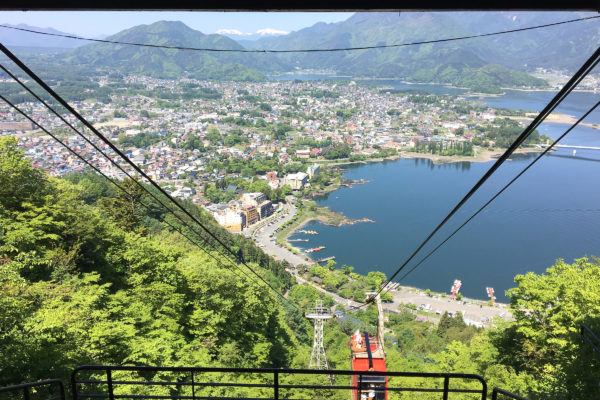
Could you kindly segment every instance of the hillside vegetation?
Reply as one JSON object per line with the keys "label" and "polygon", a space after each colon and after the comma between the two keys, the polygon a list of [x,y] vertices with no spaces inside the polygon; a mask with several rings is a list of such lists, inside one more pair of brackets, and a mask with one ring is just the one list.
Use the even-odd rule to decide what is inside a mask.
{"label": "hillside vegetation", "polygon": [[[237,53],[214,53],[173,49],[166,49],[102,43],[94,43],[76,49],[64,56],[62,61],[72,64],[87,66],[94,69],[103,68],[115,69],[124,74],[140,74],[163,78],[180,78],[185,76],[196,79],[250,81],[265,80],[264,76],[258,69],[265,72],[279,70],[277,61],[265,55],[249,56]],[[215,34],[207,35],[192,29],[181,22],[161,21],[152,24],[135,26],[108,37],[107,40],[123,42],[184,47],[224,49],[244,49],[237,42],[224,36]]]}
{"label": "hillside vegetation", "polygon": [[[181,366],[281,367],[304,368],[308,365],[313,328],[301,313],[323,295],[313,287],[296,285],[281,263],[273,261],[251,242],[223,230],[207,215],[192,204],[184,205],[234,249],[274,287],[287,295],[294,306],[226,264],[222,265],[172,231],[164,221],[177,225],[177,221],[153,204],[148,210],[137,206],[138,200],[151,201],[130,181],[121,182],[129,194],[118,193],[95,174],[86,173],[54,179],[31,167],[13,137],[0,137],[0,386],[55,377],[68,381],[70,371],[79,364],[113,364]],[[515,323],[497,322],[495,328],[484,330],[466,326],[461,316],[444,315],[438,325],[414,321],[416,316],[405,309],[389,316],[388,324],[399,344],[386,343],[388,369],[399,371],[444,371],[482,374],[490,387],[499,386],[538,399],[597,399],[600,359],[577,334],[581,322],[600,333],[600,267],[596,260],[582,258],[571,265],[559,261],[543,275],[529,274],[516,276],[517,287],[509,291]],[[349,369],[348,335],[358,328],[373,331],[377,311],[371,307],[352,316],[363,322],[330,320],[326,325],[325,345],[332,368]],[[249,388],[243,396],[264,397],[263,388]],[[323,398],[347,398],[347,393],[322,393]],[[410,387],[430,386],[430,382],[410,380]],[[306,378],[292,377],[289,382],[307,384]],[[210,387],[195,395],[217,395]],[[262,378],[240,376],[239,380],[257,382]],[[204,246],[213,257],[221,258],[218,253]],[[410,399],[430,398],[412,393]],[[350,267],[335,274],[351,274]],[[326,304],[333,305],[331,297],[324,297]],[[389,399],[406,398],[393,393]],[[376,286],[380,280],[366,280]]]}

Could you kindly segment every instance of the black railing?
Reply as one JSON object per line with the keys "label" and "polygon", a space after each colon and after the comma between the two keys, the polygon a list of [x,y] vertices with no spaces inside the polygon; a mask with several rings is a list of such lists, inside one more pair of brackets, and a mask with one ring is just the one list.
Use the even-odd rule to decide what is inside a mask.
{"label": "black railing", "polygon": [[593,348],[596,353],[600,354],[600,338],[594,334],[594,332],[585,325],[581,325],[580,333],[583,339]]}
{"label": "black railing", "polygon": [[525,397],[523,397],[518,395],[499,388],[494,388],[492,392],[492,400],[501,400],[506,398],[510,399],[523,400],[529,400]]}
{"label": "black railing", "polygon": [[[322,371],[316,370],[225,368],[98,366],[81,366],[76,368],[72,375],[72,386],[73,400],[102,399],[147,399],[198,400],[209,399],[238,400],[295,399],[299,398],[322,399],[352,399],[351,391],[368,390],[372,388],[353,386],[351,376],[378,376],[387,377],[387,387],[377,387],[375,391],[401,392],[438,393],[434,398],[447,400],[454,394],[471,394],[469,398],[485,400],[487,395],[487,384],[481,376],[473,374],[449,373],[432,373],[357,371],[332,370]],[[330,384],[329,376],[336,378],[334,384]]]}
{"label": "black railing", "polygon": [[65,393],[63,383],[58,379],[53,379],[31,383],[22,384],[0,388],[0,400],[65,400]]}

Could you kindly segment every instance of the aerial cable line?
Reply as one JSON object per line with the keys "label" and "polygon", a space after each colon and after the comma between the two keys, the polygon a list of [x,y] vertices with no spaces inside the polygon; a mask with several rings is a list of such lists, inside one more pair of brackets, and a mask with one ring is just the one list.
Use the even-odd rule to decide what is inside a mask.
{"label": "aerial cable line", "polygon": [[0,50],[8,57],[22,70],[47,92],[67,110],[81,122],[125,161],[140,175],[162,194],[194,222],[199,226],[213,239],[219,244],[236,259],[237,259],[266,285],[284,299],[286,298],[242,259],[240,259],[239,255],[223,242],[201,222],[154,181],[109,140],[103,135],[88,121],[71,106],[30,69],[24,63],[2,44],[0,42]]}
{"label": "aerial cable line", "polygon": [[[194,233],[199,236],[202,242],[221,255],[248,278],[257,283],[259,283],[234,262],[232,262],[220,248],[212,244],[195,229],[188,224],[184,219],[167,206],[143,185],[122,168],[122,166],[116,162],[99,148],[53,108],[49,105],[36,94],[26,85],[0,63],[0,68],[4,71],[61,120],[94,148],[141,188],[170,213],[182,222],[188,228]],[[39,124],[22,111],[3,98],[6,102],[47,133],[92,168],[110,181],[127,194],[130,194],[90,163],[49,132]],[[194,241],[177,228],[167,221],[163,219],[164,222],[202,250],[224,268],[229,268],[213,255],[203,249],[202,246]],[[141,205],[150,211],[150,207],[141,202]]]}
{"label": "aerial cable line", "polygon": [[[226,245],[221,242],[205,227],[184,208],[170,196],[159,186],[153,181],[106,138],[101,134],[86,120],[61,98],[15,56],[0,43],[0,50],[5,49],[10,55],[5,52],[17,65],[27,73],[41,86],[66,108],[70,112],[82,122],[87,127],[99,137],[122,158],[126,161],[141,175],[150,182],[180,209],[189,216],[211,236],[225,248],[233,253]],[[144,187],[139,185],[145,190],[156,200],[167,209],[170,210],[170,208],[166,206]],[[116,163],[116,165],[124,172]],[[252,270],[248,265],[247,267]]]}
{"label": "aerial cable line", "polygon": [[[7,69],[4,65],[0,64],[0,68],[42,104],[55,115],[64,123],[81,137],[97,151],[134,182],[143,190],[147,193],[159,204],[178,219],[194,233],[202,239],[204,243],[207,243],[206,238],[203,238],[201,234],[193,228],[189,226],[183,218],[166,205],[136,179],[127,172],[121,165],[117,163],[108,155],[80,131],[70,123],[59,113],[42,99],[17,77]],[[228,257],[213,246],[211,247],[225,257]]]}
{"label": "aerial cable line", "polygon": [[394,273],[377,291],[375,295],[368,299],[367,304],[373,301],[376,295],[381,293],[385,288],[407,265],[416,255],[442,227],[490,177],[510,156],[562,101],[566,98],[585,77],[600,61],[600,46],[546,106],[534,119],[508,148],[479,180],[436,227],[406,260]]}
{"label": "aerial cable line", "polygon": [[375,49],[395,48],[427,44],[440,43],[471,39],[500,35],[544,28],[596,19],[600,16],[589,16],[580,18],[539,25],[495,32],[455,37],[412,42],[383,45],[364,46],[340,48],[316,49],[285,49],[281,50],[271,49],[227,49],[205,48],[178,46],[161,45],[131,42],[103,39],[86,38],[73,35],[44,32],[30,29],[4,25],[0,25],[0,28],[10,29],[42,35],[109,44],[124,45],[143,47],[180,50],[231,53],[299,53],[353,51]]}
{"label": "aerial cable line", "polygon": [[[574,123],[559,137],[542,152],[529,164],[520,172],[488,201],[447,237],[416,264],[399,279],[397,281],[398,283],[402,281],[447,242],[482,211],[498,197],[531,167],[545,155],[561,140],[576,127],[591,113],[600,105],[600,102],[598,102],[593,106],[581,117]],[[583,210],[586,211],[598,211],[596,210]],[[388,288],[385,292],[389,292]]]}
{"label": "aerial cable line", "polygon": [[[106,179],[120,190],[129,195],[131,194],[125,190],[125,189],[114,180],[105,174],[94,165],[49,131],[36,121],[34,120],[25,112],[5,98],[4,96],[0,95],[0,99],[2,100],[21,114],[33,124],[43,131],[91,168]],[[214,259],[221,266],[226,269],[230,269],[226,266],[217,258],[205,249],[181,230],[164,219],[162,221],[176,231],[210,257]],[[139,204],[149,210],[150,210],[150,206],[146,205],[140,199]],[[247,277],[249,276],[244,271],[240,269]],[[235,271],[231,270],[234,274],[239,277]],[[215,250],[212,246],[208,246],[214,250]],[[237,265],[233,265],[238,269]],[[208,243],[205,240],[204,243]]]}

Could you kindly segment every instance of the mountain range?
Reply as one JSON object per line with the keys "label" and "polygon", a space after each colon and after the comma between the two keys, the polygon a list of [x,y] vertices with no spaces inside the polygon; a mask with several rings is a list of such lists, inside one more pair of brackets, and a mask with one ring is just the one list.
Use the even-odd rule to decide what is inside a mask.
{"label": "mountain range", "polygon": [[[165,78],[177,78],[185,75],[196,79],[257,80],[265,79],[263,73],[270,73],[284,70],[286,66],[284,62],[264,54],[257,55],[238,53],[193,51],[109,44],[110,43],[94,43],[76,49],[64,55],[63,61],[70,64],[113,68],[122,73],[133,73]],[[114,41],[141,43],[155,45],[162,45],[216,49],[227,49],[244,50],[243,46],[226,36],[215,34],[206,35],[199,31],[190,28],[182,22],[168,21],[160,21],[149,25],[140,25],[120,32],[106,39]]]}
{"label": "mountain range", "polygon": [[[537,67],[574,70],[600,45],[600,25],[597,19],[576,23],[473,39],[357,51],[307,52],[278,54],[258,53],[224,53],[140,47],[102,43],[87,44],[57,56],[59,63],[118,70],[123,73],[136,73],[168,78],[186,76],[204,79],[261,80],[267,75],[306,69],[325,69],[358,77],[392,78],[418,82],[433,82],[468,87],[476,91],[498,91],[501,87],[512,86],[544,87],[546,82],[528,75]],[[334,23],[318,23],[312,26],[286,35],[266,36],[256,40],[233,40],[237,33],[229,30],[221,32],[229,35],[204,34],[179,22],[160,21],[149,25],[139,25],[110,36],[107,40],[187,47],[222,49],[271,49],[275,50],[355,47],[379,45],[392,45],[518,29],[588,16],[593,14],[575,13],[499,12],[454,12],[449,13],[356,13],[345,21]],[[62,45],[63,41],[51,39],[54,46]],[[65,45],[74,47],[73,40],[66,39]],[[42,36],[38,40],[49,40]]]}
{"label": "mountain range", "polygon": [[[449,83],[461,86],[473,87],[477,82],[490,85],[519,85],[538,86],[544,84],[523,73],[532,71],[537,67],[574,70],[600,45],[600,25],[597,20],[576,23],[474,39],[381,49],[324,53],[290,53],[278,56],[291,65],[304,68],[331,69],[348,75],[407,79],[412,81]],[[322,23],[276,38],[263,38],[248,44],[254,48],[286,49],[354,47],[408,43],[518,29],[593,15],[580,13],[514,13],[506,12],[484,13],[463,12],[453,13],[358,13],[341,22],[328,24]]]}
{"label": "mountain range", "polygon": [[246,47],[247,41],[251,41],[267,37],[275,37],[290,34],[286,31],[268,28],[263,28],[265,29],[260,29],[255,32],[242,32],[238,30],[232,29],[220,29],[214,33],[223,35],[231,38],[237,41]]}
{"label": "mountain range", "polygon": [[[0,27],[0,42],[7,46],[14,47],[43,48],[70,49],[82,46],[87,42],[74,39],[51,36],[41,35],[25,31],[19,29],[24,29],[53,34],[64,35],[73,35],[68,33],[62,32],[50,27],[44,28],[32,26],[25,24],[12,25],[10,24],[2,24],[7,27]],[[12,28],[19,28],[17,29],[11,29]]]}

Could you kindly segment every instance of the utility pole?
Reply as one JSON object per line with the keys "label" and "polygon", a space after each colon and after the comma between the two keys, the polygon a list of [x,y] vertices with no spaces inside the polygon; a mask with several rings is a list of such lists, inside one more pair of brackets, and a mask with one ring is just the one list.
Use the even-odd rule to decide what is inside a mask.
{"label": "utility pole", "polygon": [[328,370],[329,366],[327,360],[323,343],[323,336],[324,320],[332,318],[329,308],[323,306],[323,300],[316,300],[314,309],[311,309],[307,312],[306,317],[314,320],[314,338],[309,365],[310,369]]}

